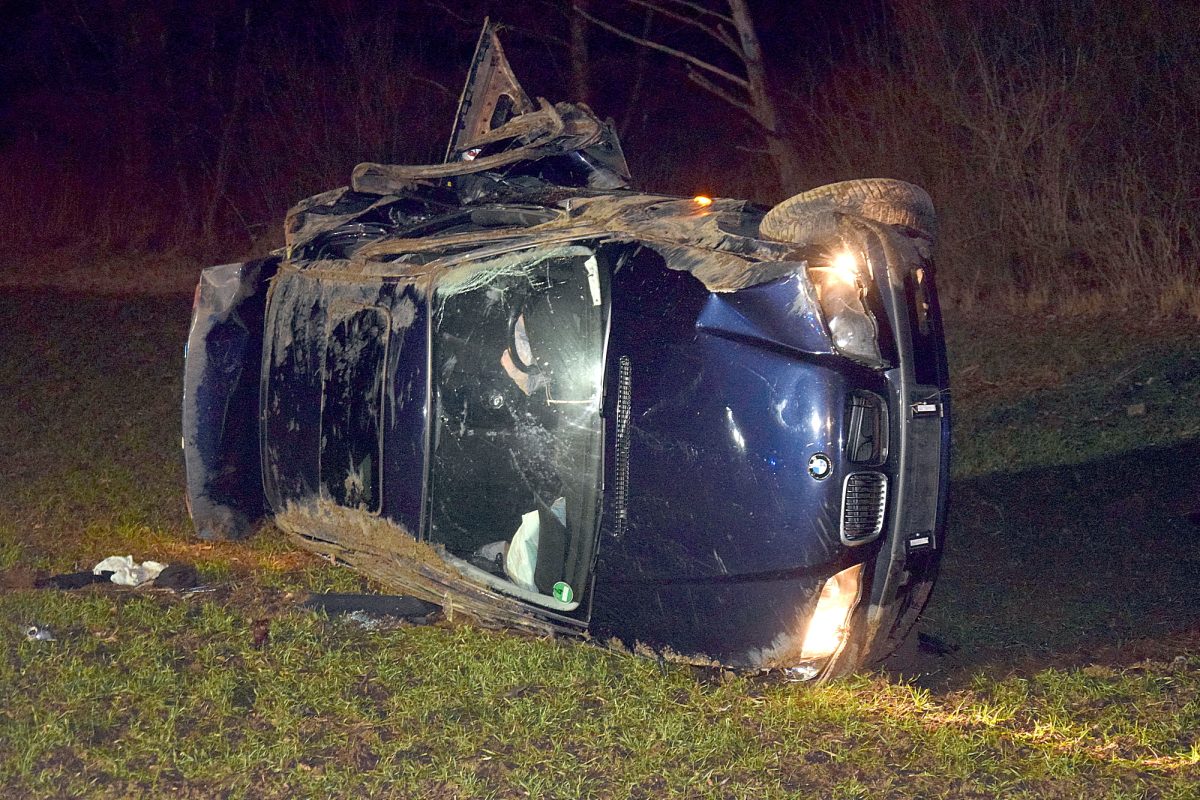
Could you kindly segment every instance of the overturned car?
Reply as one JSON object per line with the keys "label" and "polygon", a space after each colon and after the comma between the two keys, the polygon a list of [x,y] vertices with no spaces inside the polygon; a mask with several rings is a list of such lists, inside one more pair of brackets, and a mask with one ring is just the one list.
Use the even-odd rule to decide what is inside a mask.
{"label": "overturned car", "polygon": [[941,554],[949,458],[949,410],[945,353],[930,257],[935,218],[927,194],[913,185],[887,180],[854,181],[807,192],[769,209],[739,200],[658,196],[633,192],[616,135],[583,105],[532,103],[515,80],[492,31],[484,27],[444,164],[414,167],[361,164],[348,186],[310,198],[288,212],[285,249],[265,259],[206,269],[197,290],[187,351],[182,427],[190,512],[200,537],[236,539],[267,513],[301,545],[347,563],[398,591],[490,625],[615,639],[695,661],[749,669],[786,668],[805,678],[831,678],[889,653],[912,627],[932,588]]}

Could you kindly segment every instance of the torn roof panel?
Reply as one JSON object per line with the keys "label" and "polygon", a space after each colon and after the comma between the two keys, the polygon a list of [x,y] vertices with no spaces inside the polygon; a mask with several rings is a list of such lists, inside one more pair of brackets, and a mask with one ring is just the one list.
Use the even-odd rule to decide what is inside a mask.
{"label": "torn roof panel", "polygon": [[[375,197],[345,189],[327,193],[297,206],[289,220],[289,252],[296,268],[398,278],[423,279],[462,261],[487,260],[509,251],[586,240],[638,243],[659,253],[669,268],[691,273],[711,291],[728,292],[767,282],[793,272],[806,255],[794,245],[762,240],[753,235],[763,212],[742,200],[718,199],[704,205],[692,199],[624,192],[605,194],[584,190],[566,193],[557,187],[543,185],[533,192],[516,192],[504,202],[485,202],[453,207],[419,185],[401,194]],[[358,197],[359,211],[336,213],[345,210]]]}

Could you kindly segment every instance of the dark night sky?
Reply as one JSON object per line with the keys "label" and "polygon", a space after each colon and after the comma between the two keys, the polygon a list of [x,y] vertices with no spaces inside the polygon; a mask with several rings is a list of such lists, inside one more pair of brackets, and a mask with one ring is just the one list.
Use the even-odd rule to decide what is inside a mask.
{"label": "dark night sky", "polygon": [[[215,45],[218,63],[233,60],[241,37],[245,11],[250,14],[251,47],[277,46],[280,39],[291,39],[296,46],[332,45],[354,25],[370,25],[382,8],[401,21],[407,40],[396,43],[424,74],[457,91],[481,21],[486,15],[509,27],[504,40],[512,61],[532,93],[567,100],[566,4],[553,2],[472,0],[445,4],[424,0],[383,4],[325,1],[181,3],[14,0],[3,5],[5,36],[0,46],[0,108],[8,130],[35,123],[27,106],[45,92],[67,97],[80,90],[102,92],[117,102],[152,87],[165,73],[186,74],[178,62],[198,62],[212,58]],[[869,29],[883,13],[881,0],[833,4],[814,1],[752,0],[751,5],[770,63],[787,73],[797,65],[818,68],[843,39],[840,31]],[[589,34],[594,62],[593,87],[599,112],[619,116],[629,89],[630,67],[638,48],[603,31],[592,29]],[[710,99],[691,86],[681,85],[683,66],[664,55],[650,54],[646,86],[658,98],[681,95],[691,103]],[[724,66],[735,66],[719,49],[681,24],[658,18],[652,33],[676,46],[716,59]],[[642,23],[640,11],[604,8],[600,15],[638,30]],[[137,102],[169,102],[170,97],[150,95]],[[165,43],[156,49],[145,42],[155,38]]]}

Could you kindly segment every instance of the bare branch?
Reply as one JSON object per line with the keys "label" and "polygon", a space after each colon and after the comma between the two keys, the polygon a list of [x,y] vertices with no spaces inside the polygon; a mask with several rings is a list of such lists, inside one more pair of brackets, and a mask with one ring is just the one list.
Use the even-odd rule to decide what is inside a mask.
{"label": "bare branch", "polygon": [[748,103],[738,98],[722,87],[716,84],[690,67],[687,71],[688,78],[702,88],[746,114],[757,123],[759,122],[754,108]]}
{"label": "bare branch", "polygon": [[743,145],[734,145],[734,149],[754,155],[770,155],[770,151],[769,148],[761,147],[751,147]]}
{"label": "bare branch", "polygon": [[409,73],[407,76],[408,79],[418,83],[426,84],[439,90],[447,96],[453,99],[454,95],[453,91],[445,84],[434,80]]}
{"label": "bare branch", "polygon": [[700,15],[713,17],[722,22],[733,24],[732,17],[727,16],[690,0],[663,0],[663,2],[672,2],[677,5],[682,6]]}
{"label": "bare branch", "polygon": [[666,9],[659,3],[648,0],[626,0],[629,4],[642,7],[671,19],[698,29],[708,36],[729,49],[741,60],[743,53],[735,41],[720,27],[712,28],[697,19]]}
{"label": "bare branch", "polygon": [[651,40],[636,36],[608,23],[581,9],[579,13],[594,24],[620,37],[645,47],[659,51],[679,59],[699,69],[709,72],[748,90],[750,86],[746,80],[687,53]]}
{"label": "bare branch", "polygon": [[570,45],[568,50],[570,59],[570,74],[573,99],[577,102],[589,103],[591,99],[589,89],[589,49],[587,37],[587,21],[578,13],[589,0],[572,0],[569,15],[569,25]]}
{"label": "bare branch", "polygon": [[[638,47],[634,72],[635,78],[623,116],[618,129],[619,136],[625,139],[634,115],[634,111],[640,104],[641,94],[645,76],[647,56],[649,52],[648,48]],[[642,38],[649,38],[652,30],[654,19],[654,13],[646,12],[641,33]]]}
{"label": "bare branch", "polygon": [[743,53],[743,62],[746,72],[746,86],[751,103],[756,110],[754,118],[771,135],[778,134],[778,115],[774,101],[766,85],[765,68],[761,48],[745,0],[728,0]]}
{"label": "bare branch", "polygon": [[[513,31],[536,41],[543,41],[564,49],[568,48],[569,44],[567,40],[549,33],[544,30],[536,30],[523,26],[498,21],[494,23],[494,28],[498,34],[508,31]],[[478,18],[461,14],[454,10],[449,4],[432,0],[427,0],[426,5],[430,8],[435,9],[440,13],[477,31],[479,27],[479,22]],[[558,8],[552,4],[551,8]]]}
{"label": "bare branch", "polygon": [[429,2],[428,5],[449,17],[459,22],[464,24],[478,27],[478,20],[473,17],[469,17],[458,13],[446,3],[438,2]]}
{"label": "bare branch", "polygon": [[724,45],[738,54],[740,58],[744,61],[745,54],[738,43],[732,37],[724,25],[718,25],[713,32],[713,36]]}

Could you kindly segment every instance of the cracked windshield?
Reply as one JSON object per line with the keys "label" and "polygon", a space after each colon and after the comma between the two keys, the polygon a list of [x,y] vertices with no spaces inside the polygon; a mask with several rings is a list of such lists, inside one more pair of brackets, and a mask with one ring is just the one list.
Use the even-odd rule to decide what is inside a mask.
{"label": "cracked windshield", "polygon": [[607,306],[606,287],[595,254],[585,247],[570,247],[548,252],[514,254],[483,264],[471,263],[439,287],[434,323],[435,422],[430,497],[430,537],[496,587],[560,610],[576,609],[588,582],[598,517],[601,475],[601,391]]}

